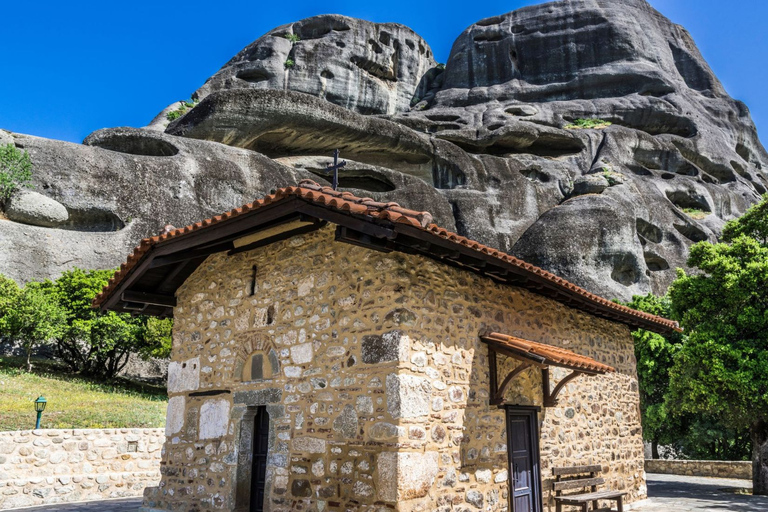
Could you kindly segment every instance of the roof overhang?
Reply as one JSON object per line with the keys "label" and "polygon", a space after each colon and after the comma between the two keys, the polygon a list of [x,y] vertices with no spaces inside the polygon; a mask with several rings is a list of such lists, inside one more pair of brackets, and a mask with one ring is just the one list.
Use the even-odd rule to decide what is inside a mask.
{"label": "roof overhang", "polygon": [[428,213],[406,210],[390,203],[379,203],[318,187],[318,189],[295,187],[284,189],[266,199],[170,233],[143,240],[102,293],[94,299],[94,308],[159,316],[172,316],[175,300],[175,291],[209,255],[225,252],[230,255],[264,246],[286,238],[318,229],[330,222],[336,225],[336,240],[385,252],[395,251],[425,256],[443,263],[482,275],[498,283],[521,287],[596,316],[664,334],[679,330],[676,322],[645,313],[608,301],[533,265],[428,223],[431,219]]}

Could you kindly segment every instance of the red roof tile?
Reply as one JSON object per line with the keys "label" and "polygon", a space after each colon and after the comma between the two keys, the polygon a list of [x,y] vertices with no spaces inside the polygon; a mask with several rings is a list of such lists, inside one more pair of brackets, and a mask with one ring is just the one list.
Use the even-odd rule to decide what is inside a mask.
{"label": "red roof tile", "polygon": [[605,373],[616,372],[613,367],[603,364],[591,358],[577,354],[568,350],[550,345],[531,341],[500,333],[491,333],[481,337],[485,342],[513,350],[525,357],[525,354],[530,354],[544,359],[544,364],[563,367],[597,373]]}
{"label": "red roof tile", "polygon": [[152,247],[170,240],[179,238],[269,205],[294,197],[298,197],[308,202],[344,212],[371,220],[383,221],[410,226],[502,261],[541,277],[563,289],[578,295],[592,304],[613,310],[618,314],[631,316],[656,325],[666,330],[680,330],[676,322],[635,310],[608,300],[585,290],[553,274],[510,255],[449,231],[432,223],[433,218],[429,212],[406,209],[393,202],[377,202],[370,198],[360,198],[348,192],[336,191],[329,187],[324,187],[310,180],[303,180],[296,186],[281,188],[261,199],[203,221],[178,229],[168,225],[161,235],[143,239],[113,277],[101,293],[94,298],[93,303],[94,308],[102,305],[122,281],[137,265]]}

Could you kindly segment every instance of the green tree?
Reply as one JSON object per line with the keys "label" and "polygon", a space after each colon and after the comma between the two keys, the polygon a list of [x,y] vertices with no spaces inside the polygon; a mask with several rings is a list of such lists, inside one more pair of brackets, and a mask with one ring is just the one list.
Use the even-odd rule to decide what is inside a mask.
{"label": "green tree", "polygon": [[29,155],[24,151],[17,149],[13,143],[4,145],[0,145],[0,208],[4,209],[12,194],[22,186],[29,186],[31,179],[31,172],[32,164]]}
{"label": "green tree", "polygon": [[114,270],[90,270],[75,269],[66,272],[55,282],[56,296],[66,314],[67,324],[63,334],[57,339],[57,355],[73,370],[86,375],[108,378],[116,376],[125,366],[131,353],[150,355],[155,352],[162,353],[162,343],[166,342],[163,337],[163,327],[154,324],[148,329],[148,319],[142,316],[134,317],[128,314],[120,314],[113,312],[101,313],[91,307],[92,300],[101,291],[113,274]]}
{"label": "green tree", "polygon": [[669,404],[683,412],[708,415],[711,419],[736,430],[748,428],[752,443],[753,493],[768,495],[768,293],[768,248],[765,235],[768,231],[768,196],[741,218],[727,223],[723,235],[723,243],[700,242],[692,247],[688,265],[699,270],[691,276],[679,269],[677,278],[670,289],[673,314],[688,332],[688,339],[678,354],[671,372]]}
{"label": "green tree", "polygon": [[30,282],[25,285],[23,289],[17,291],[12,303],[7,303],[3,306],[5,310],[0,319],[0,334],[16,341],[21,344],[25,351],[26,357],[26,371],[32,371],[31,356],[33,350],[38,344],[52,341],[63,332],[65,319],[64,313],[56,300],[50,293],[50,287],[44,283]]}
{"label": "green tree", "polygon": [[[682,335],[678,333],[665,336],[649,331],[640,329],[633,332],[638,375],[641,413],[644,439],[652,444],[652,458],[659,459],[658,444],[677,444],[686,434],[685,423],[681,417],[669,413],[664,399],[669,387],[669,372],[673,365],[675,356],[682,346]],[[652,294],[642,296],[634,296],[626,305],[635,309],[663,317],[670,317],[671,304],[667,296],[658,297]]]}

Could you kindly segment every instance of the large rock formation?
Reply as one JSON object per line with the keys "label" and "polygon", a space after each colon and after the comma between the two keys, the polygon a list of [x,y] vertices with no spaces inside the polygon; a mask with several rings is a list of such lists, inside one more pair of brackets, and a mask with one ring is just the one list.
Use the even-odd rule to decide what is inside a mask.
{"label": "large rock formation", "polygon": [[[139,237],[157,231],[164,222],[184,224],[251,200],[275,187],[309,176],[320,181],[331,150],[338,148],[350,163],[341,174],[341,188],[433,212],[439,223],[482,242],[516,254],[609,298],[628,298],[634,293],[663,292],[685,261],[692,242],[716,239],[724,222],[742,213],[768,186],[764,168],[768,160],[745,105],[730,98],[699,53],[688,33],[653,10],[644,0],[574,0],[538,5],[480,21],[459,35],[445,68],[436,65],[427,43],[403,25],[379,24],[333,15],[319,16],[276,28],[244,49],[195,92],[200,104],[169,125],[164,112],[145,130],[121,129],[97,131],[81,146],[23,136],[12,139],[31,152],[38,191],[65,206],[70,219],[56,229],[0,221],[0,253],[0,271],[20,280],[56,275],[69,265],[115,266]],[[571,123],[593,118],[613,123],[579,129]]]}

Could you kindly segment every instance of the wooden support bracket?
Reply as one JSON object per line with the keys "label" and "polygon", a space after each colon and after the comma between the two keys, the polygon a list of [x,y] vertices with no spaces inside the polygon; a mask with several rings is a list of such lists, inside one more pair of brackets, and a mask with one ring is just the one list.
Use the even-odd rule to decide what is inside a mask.
{"label": "wooden support bracket", "polygon": [[557,396],[566,384],[572,380],[585,372],[573,371],[560,380],[553,390],[550,393],[550,383],[549,368],[542,368],[543,402],[545,407],[553,407],[557,405]]}
{"label": "wooden support bracket", "polygon": [[515,368],[508,373],[502,382],[500,386],[498,385],[497,362],[496,351],[491,348],[489,351],[491,397],[489,401],[490,405],[498,405],[504,403],[504,396],[509,385],[514,378],[523,371],[534,365],[532,362],[522,361],[520,365]]}

